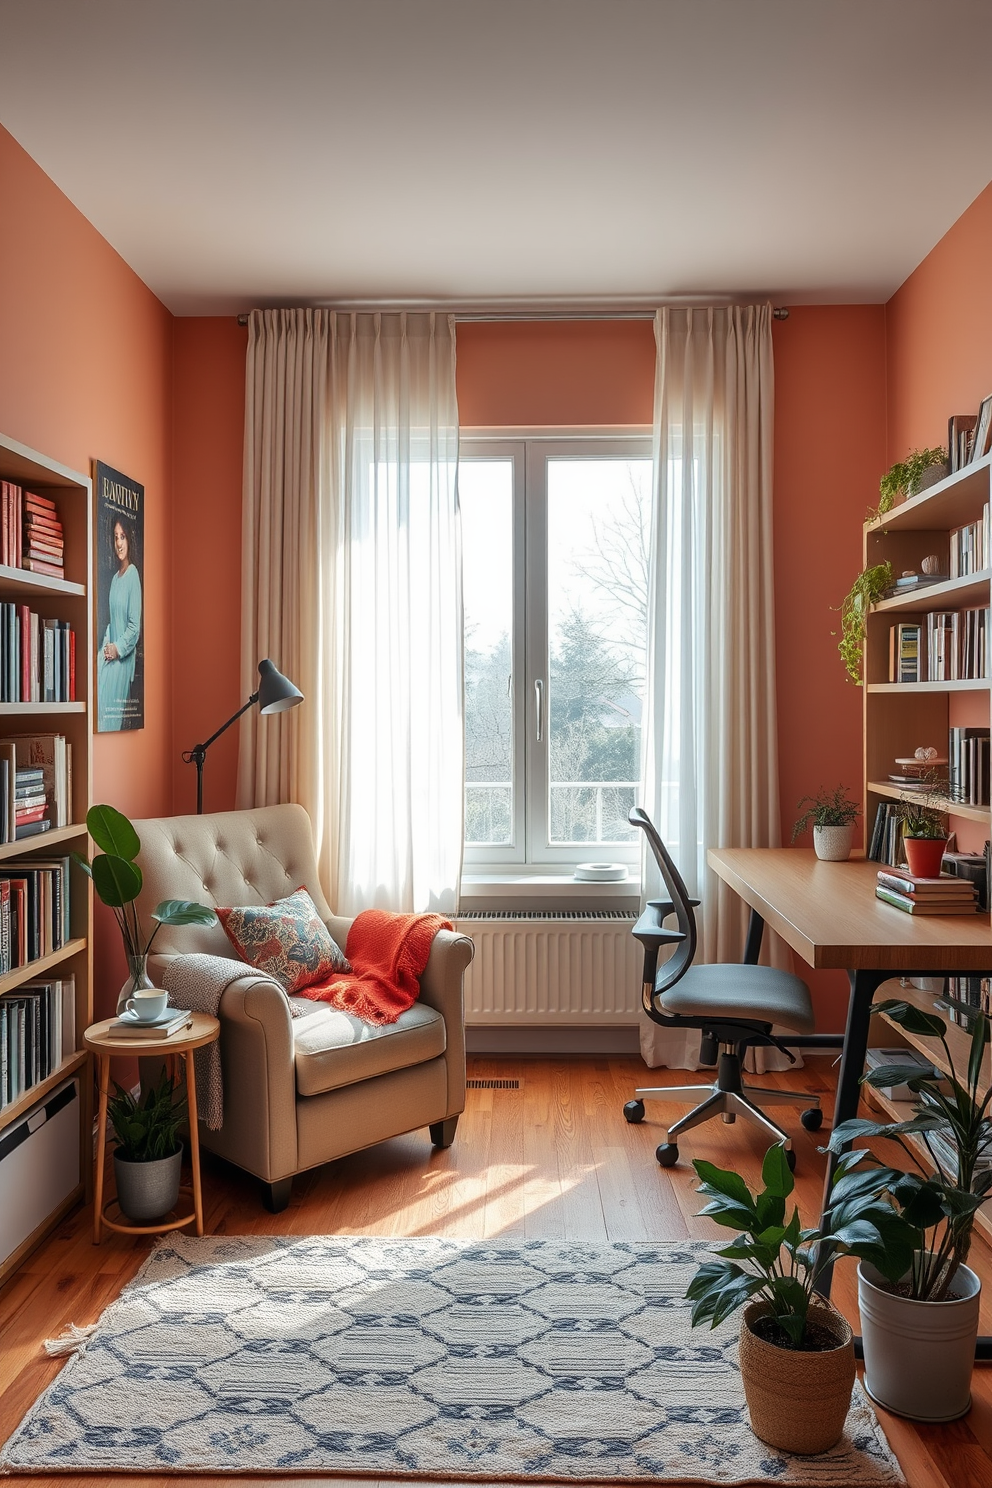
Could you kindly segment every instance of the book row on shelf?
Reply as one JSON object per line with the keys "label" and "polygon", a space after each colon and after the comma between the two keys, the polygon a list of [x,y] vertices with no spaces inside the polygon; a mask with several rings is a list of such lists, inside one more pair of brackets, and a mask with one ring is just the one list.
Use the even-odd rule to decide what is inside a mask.
{"label": "book row on shelf", "polygon": [[977,414],[951,416],[948,421],[948,448],[950,473],[955,473],[972,463],[979,461],[987,453],[992,435],[992,397],[983,398]]}
{"label": "book row on shelf", "polygon": [[75,978],[71,975],[60,979],[31,981],[0,997],[0,1110],[12,1104],[49,1077],[75,1049]]}
{"label": "book row on shelf", "polygon": [[24,489],[15,483],[3,480],[0,484],[0,563],[8,567],[20,568],[60,579],[64,578],[64,533],[55,502],[50,498]]}
{"label": "book row on shelf", "polygon": [[67,621],[39,616],[25,606],[3,601],[0,605],[0,703],[63,703],[76,701],[76,634]]}
{"label": "book row on shelf", "polygon": [[69,858],[43,859],[34,857],[23,860],[6,860],[0,864],[0,974],[5,974],[61,949],[71,938],[70,923]]}
{"label": "book row on shelf", "polygon": [[989,608],[985,608],[930,612],[923,622],[903,622],[890,627],[888,681],[912,684],[923,681],[981,680],[989,676]]}
{"label": "book row on shelf", "polygon": [[980,572],[988,566],[990,553],[989,530],[989,503],[984,503],[982,516],[979,520],[950,530],[949,537],[949,572],[952,579]]}
{"label": "book row on shelf", "polygon": [[948,777],[954,800],[960,803],[975,806],[987,806],[990,802],[990,728],[952,726],[949,731]]}
{"label": "book row on shelf", "polygon": [[72,745],[63,734],[31,734],[0,739],[0,843],[9,843],[40,834],[52,828],[61,828],[71,824],[72,777]]}

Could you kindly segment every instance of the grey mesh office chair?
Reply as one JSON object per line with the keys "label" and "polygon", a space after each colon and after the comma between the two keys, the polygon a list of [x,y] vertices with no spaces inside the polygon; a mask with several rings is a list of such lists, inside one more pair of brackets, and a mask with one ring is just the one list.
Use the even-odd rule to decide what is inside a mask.
{"label": "grey mesh office chair", "polygon": [[[757,1044],[775,1045],[794,1063],[794,1055],[771,1032],[773,1023],[802,1036],[813,1033],[814,1017],[809,990],[799,976],[756,964],[692,965],[698,943],[693,900],[651,820],[638,806],[628,815],[631,824],[644,830],[670,898],[651,901],[631,931],[645,950],[642,995],[645,1013],[661,1027],[701,1029],[701,1061],[718,1067],[714,1084],[640,1089],[623,1108],[628,1123],[644,1120],[644,1099],[684,1104],[706,1096],[691,1112],[667,1127],[667,1140],[657,1148],[657,1161],[668,1168],[678,1162],[678,1135],[718,1115],[731,1124],[739,1115],[758,1123],[774,1141],[785,1146],[790,1167],[796,1166],[789,1136],[761,1108],[776,1105],[805,1105],[801,1118],[804,1128],[815,1131],[823,1124],[818,1095],[748,1087],[743,1084],[742,1067],[745,1048]],[[658,967],[659,951],[673,946],[671,956]],[[665,929],[664,921],[674,914],[678,928]]]}

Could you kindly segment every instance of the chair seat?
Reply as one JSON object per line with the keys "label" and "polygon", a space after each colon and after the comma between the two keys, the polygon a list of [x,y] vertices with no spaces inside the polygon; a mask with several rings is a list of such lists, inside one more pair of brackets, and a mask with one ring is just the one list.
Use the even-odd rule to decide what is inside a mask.
{"label": "chair seat", "polygon": [[725,1018],[774,1024],[800,1034],[812,1033],[816,1025],[808,987],[800,978],[790,973],[759,965],[721,964],[692,965],[681,979],[665,993],[659,1004],[662,1013],[689,1018]]}
{"label": "chair seat", "polygon": [[297,1006],[303,1004],[307,1011],[293,1022],[297,1092],[303,1096],[312,1096],[435,1059],[446,1052],[445,1022],[439,1011],[419,1002],[403,1012],[395,1024],[374,1026],[326,1004],[315,1004],[302,999],[290,999]]}

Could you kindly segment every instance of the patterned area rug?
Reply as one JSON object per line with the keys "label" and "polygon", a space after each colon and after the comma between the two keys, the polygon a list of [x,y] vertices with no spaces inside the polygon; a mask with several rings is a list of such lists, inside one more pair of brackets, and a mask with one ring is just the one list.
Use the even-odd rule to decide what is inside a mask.
{"label": "patterned area rug", "polygon": [[172,1238],[163,1241],[5,1445],[0,1462],[7,1471],[355,1473],[429,1478],[752,1483],[854,1488],[905,1482],[865,1398],[858,1387],[843,1440],[832,1452],[814,1458],[782,1455],[750,1433],[736,1359],[736,1321],[714,1332],[691,1330],[684,1291],[707,1244],[593,1243],[332,1237]]}

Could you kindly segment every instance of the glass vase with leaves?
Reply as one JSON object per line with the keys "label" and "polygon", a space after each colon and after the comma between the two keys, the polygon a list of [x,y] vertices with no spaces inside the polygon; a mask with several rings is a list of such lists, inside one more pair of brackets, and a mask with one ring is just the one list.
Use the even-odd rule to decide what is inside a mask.
{"label": "glass vase with leaves", "polygon": [[148,955],[161,925],[214,925],[218,918],[211,908],[197,902],[177,899],[162,901],[149,914],[155,925],[149,934],[143,928],[135,905],[144,885],[141,870],[136,860],[142,844],[133,825],[125,815],[109,805],[101,804],[90,807],[86,820],[89,835],[100,850],[91,860],[74,853],[74,858],[91,878],[99,899],[112,910],[121,933],[129,970],[129,979],[122,989],[117,1007],[119,1014],[135,991],[153,987],[147,971]]}

